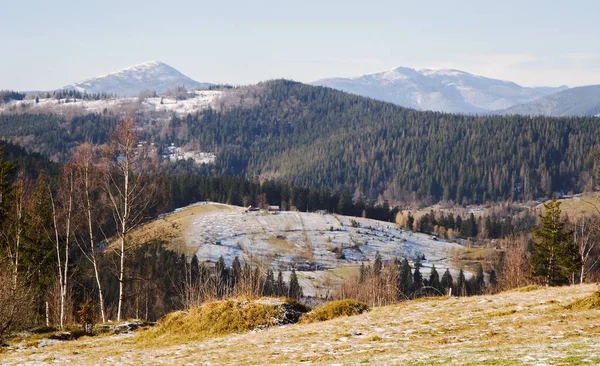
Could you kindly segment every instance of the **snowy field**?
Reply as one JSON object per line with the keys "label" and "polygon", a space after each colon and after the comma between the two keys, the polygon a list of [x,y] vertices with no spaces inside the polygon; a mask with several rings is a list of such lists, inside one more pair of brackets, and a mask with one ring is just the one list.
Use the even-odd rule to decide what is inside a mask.
{"label": "snowy field", "polygon": [[[315,293],[320,286],[325,290],[330,282],[339,283],[343,276],[339,274],[339,268],[357,268],[361,263],[370,264],[378,251],[385,262],[397,258],[407,258],[411,262],[417,257],[424,255],[426,259],[422,261],[422,273],[427,277],[434,263],[440,273],[448,267],[455,276],[459,269],[452,259],[454,254],[464,249],[461,245],[443,241],[426,235],[399,229],[396,224],[367,219],[327,214],[296,212],[246,212],[245,208],[210,203],[209,206],[222,206],[227,209],[216,210],[188,216],[182,228],[185,242],[201,261],[216,262],[221,255],[229,266],[236,256],[245,261],[266,264],[274,268],[283,270],[287,275],[293,266],[299,270],[300,283],[308,294]],[[343,256],[336,256],[334,248],[342,249]],[[191,208],[184,208],[176,211],[180,214]],[[358,223],[357,227],[352,227],[352,219]]]}
{"label": "snowy field", "polygon": [[185,115],[206,109],[221,95],[222,91],[199,90],[201,91],[194,91],[194,96],[184,100],[177,100],[173,98],[165,97],[160,97],[146,98],[141,101],[136,97],[122,98],[116,98],[104,100],[71,100],[67,102],[65,99],[44,98],[40,98],[38,103],[33,100],[13,101],[6,104],[0,105],[0,113],[14,111],[25,111],[37,113],[52,112],[60,114],[67,113],[101,113],[105,110],[118,112],[129,111],[137,111],[149,113],[160,113]]}

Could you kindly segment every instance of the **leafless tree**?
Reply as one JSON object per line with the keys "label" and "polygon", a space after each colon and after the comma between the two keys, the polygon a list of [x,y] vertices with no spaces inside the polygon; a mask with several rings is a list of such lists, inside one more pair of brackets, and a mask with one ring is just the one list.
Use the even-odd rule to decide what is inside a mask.
{"label": "leafless tree", "polygon": [[13,331],[23,329],[31,325],[34,318],[34,306],[33,297],[30,290],[24,285],[23,280],[19,278],[14,282],[14,273],[0,262],[0,342],[7,333]]}
{"label": "leafless tree", "polygon": [[506,248],[502,258],[498,280],[499,284],[502,289],[509,289],[521,287],[528,285],[530,282],[530,270],[528,246],[528,241],[527,237],[522,236],[518,237],[510,238],[505,241]]}
{"label": "leafless tree", "polygon": [[120,263],[119,268],[119,295],[117,315],[117,321],[121,320],[123,313],[125,270],[125,262],[126,252],[130,249],[129,234],[147,218],[148,210],[154,203],[154,198],[151,174],[153,163],[145,146],[138,146],[138,132],[137,132],[134,118],[126,118],[119,122],[112,134],[109,143],[105,146],[103,166],[105,172],[103,181],[104,189],[107,195],[115,224],[117,228],[118,254]]}
{"label": "leafless tree", "polygon": [[60,291],[60,309],[59,324],[62,329],[64,325],[66,296],[68,292],[68,273],[71,247],[70,246],[73,234],[72,230],[74,205],[75,174],[72,164],[66,164],[63,168],[60,179],[59,186],[56,193],[51,188],[49,189],[52,209],[52,216],[54,232],[54,243],[56,248],[58,273],[59,277]]}
{"label": "leafless tree", "polygon": [[600,249],[600,221],[597,216],[592,218],[588,217],[579,218],[574,224],[573,239],[580,255],[581,263],[579,283],[583,283],[587,274],[595,268],[600,259],[597,254],[598,249]]}
{"label": "leafless tree", "polygon": [[84,143],[79,146],[73,155],[73,166],[75,171],[76,191],[76,203],[83,220],[82,239],[77,241],[86,259],[91,263],[94,270],[94,274],[98,288],[98,301],[102,322],[106,322],[106,317],[103,293],[100,278],[96,232],[94,225],[99,221],[98,210],[100,203],[97,198],[100,188],[100,176],[99,171],[96,166],[99,162],[97,150],[91,143]]}

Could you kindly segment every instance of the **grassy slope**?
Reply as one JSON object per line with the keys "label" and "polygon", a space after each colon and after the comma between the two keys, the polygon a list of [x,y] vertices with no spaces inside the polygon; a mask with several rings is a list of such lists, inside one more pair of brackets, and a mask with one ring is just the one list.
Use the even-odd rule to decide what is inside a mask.
{"label": "grassy slope", "polygon": [[[561,364],[600,363],[600,310],[569,309],[568,305],[597,291],[599,285],[584,285],[561,288],[547,288],[509,292],[491,296],[413,301],[393,306],[377,308],[366,314],[319,323],[293,325],[255,333],[245,333],[167,347],[152,347],[135,344],[131,338],[108,337],[95,339],[87,339],[39,349],[30,349],[0,354],[1,363],[13,364],[40,361],[77,364],[156,363],[185,364],[197,363],[224,364],[292,364],[307,362],[315,364],[437,364]],[[361,332],[359,336],[352,336],[352,332]]]}
{"label": "grassy slope", "polygon": [[561,210],[571,218],[576,218],[586,216],[598,215],[600,208],[600,193],[587,193],[580,196],[566,199],[559,200],[561,203]]}
{"label": "grassy slope", "polygon": [[175,250],[182,252],[188,255],[193,255],[196,249],[187,245],[183,236],[186,229],[189,228],[190,222],[195,216],[217,211],[229,211],[233,210],[229,206],[220,204],[211,204],[209,205],[200,205],[192,206],[176,212],[167,215],[159,219],[153,221],[145,225],[133,232],[133,239],[140,243],[148,242],[158,238],[169,242],[169,248]]}

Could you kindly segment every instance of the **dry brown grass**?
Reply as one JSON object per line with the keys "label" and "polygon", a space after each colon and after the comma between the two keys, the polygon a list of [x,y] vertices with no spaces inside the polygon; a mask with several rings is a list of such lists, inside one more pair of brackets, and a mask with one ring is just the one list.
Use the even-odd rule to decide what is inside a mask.
{"label": "dry brown grass", "polygon": [[191,255],[198,249],[187,245],[184,233],[189,226],[191,221],[195,216],[218,211],[227,211],[234,210],[230,207],[222,204],[204,204],[190,207],[180,211],[155,220],[142,226],[130,234],[133,242],[141,244],[150,242],[154,240],[164,240],[167,244],[167,248]]}
{"label": "dry brown grass", "polygon": [[576,300],[572,303],[566,306],[565,308],[571,310],[600,310],[600,291],[596,291],[590,295],[580,299]]}
{"label": "dry brown grass", "polygon": [[344,300],[336,300],[317,307],[308,313],[302,316],[301,323],[311,323],[329,320],[344,316],[347,317],[361,314],[369,310],[369,308],[366,304],[350,299],[346,299]]}
{"label": "dry brown grass", "polygon": [[[576,219],[580,217],[587,217],[600,214],[600,192],[595,192],[593,193],[586,193],[576,197],[560,200],[562,213],[567,215],[571,219]],[[536,207],[541,211],[543,211],[543,205]]]}
{"label": "dry brown grass", "polygon": [[442,298],[404,302],[400,304],[373,309],[365,314],[349,317],[342,317],[323,322],[276,327],[260,332],[233,334],[184,343],[147,347],[126,337],[108,337],[75,341],[45,348],[9,351],[2,354],[2,362],[8,364],[51,362],[59,364],[198,364],[314,364],[391,364],[414,365],[449,364],[473,365],[496,364],[505,365],[532,364],[600,364],[600,311],[565,307],[575,301],[586,298],[598,291],[598,285],[588,285],[553,288],[529,288],[527,292],[519,291],[465,298]]}
{"label": "dry brown grass", "polygon": [[261,298],[257,299],[239,298],[210,302],[187,311],[180,311],[169,314],[156,326],[138,334],[136,338],[137,343],[144,346],[149,346],[175,344],[202,340],[213,337],[234,333],[239,333],[257,329],[264,329],[284,323],[286,319],[285,312],[291,310],[305,313],[308,309],[302,305],[292,300],[283,298]]}

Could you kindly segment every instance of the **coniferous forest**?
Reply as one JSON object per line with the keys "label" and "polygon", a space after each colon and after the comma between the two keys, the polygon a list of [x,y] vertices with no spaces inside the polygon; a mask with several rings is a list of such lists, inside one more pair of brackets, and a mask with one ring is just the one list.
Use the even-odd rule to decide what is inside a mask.
{"label": "coniferous forest", "polygon": [[[180,146],[192,144],[217,155],[216,165],[204,170],[206,174],[242,175],[249,178],[276,179],[293,185],[349,193],[353,199],[360,198],[409,203],[433,203],[443,200],[464,204],[503,200],[521,201],[551,196],[555,192],[579,192],[594,187],[592,154],[598,142],[599,128],[596,118],[563,118],[512,116],[475,116],[417,111],[329,89],[287,81],[273,81],[237,90],[241,103],[224,102],[211,109],[182,117],[174,116],[165,124],[140,115],[138,122],[143,128],[142,138],[160,144],[174,143]],[[29,115],[17,114],[0,116],[1,137],[57,160],[66,160],[78,142],[89,141],[101,144],[116,121],[116,117],[106,113],[69,118],[47,115]]]}

